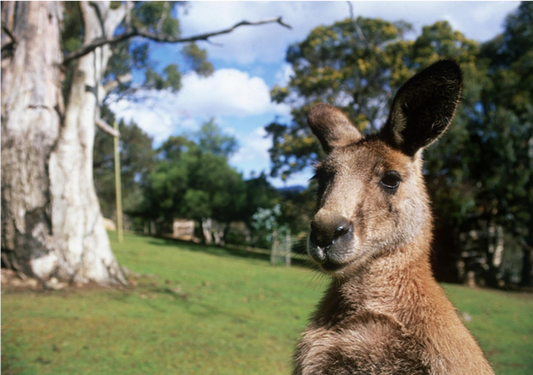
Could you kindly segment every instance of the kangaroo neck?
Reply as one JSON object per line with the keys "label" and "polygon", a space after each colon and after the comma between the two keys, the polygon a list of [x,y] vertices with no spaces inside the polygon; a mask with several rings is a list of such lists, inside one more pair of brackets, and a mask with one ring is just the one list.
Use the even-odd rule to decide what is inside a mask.
{"label": "kangaroo neck", "polygon": [[342,321],[350,320],[350,316],[365,314],[378,314],[395,315],[403,310],[409,310],[430,290],[431,295],[438,286],[432,275],[427,253],[423,251],[414,252],[418,255],[413,257],[412,249],[400,248],[394,252],[373,260],[367,265],[345,277],[337,277],[333,279],[321,303],[315,318],[324,324],[335,325]]}

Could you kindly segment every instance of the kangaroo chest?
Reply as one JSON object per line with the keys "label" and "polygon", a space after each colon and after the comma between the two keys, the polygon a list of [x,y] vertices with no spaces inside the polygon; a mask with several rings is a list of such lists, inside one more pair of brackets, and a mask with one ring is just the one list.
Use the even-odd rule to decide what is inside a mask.
{"label": "kangaroo chest", "polygon": [[340,321],[329,327],[310,325],[304,334],[295,354],[295,374],[301,375],[308,374],[324,375],[361,374],[429,374],[428,368],[424,361],[424,347],[422,343],[410,334],[395,320],[385,315],[363,313],[356,316],[350,317],[349,321]]}

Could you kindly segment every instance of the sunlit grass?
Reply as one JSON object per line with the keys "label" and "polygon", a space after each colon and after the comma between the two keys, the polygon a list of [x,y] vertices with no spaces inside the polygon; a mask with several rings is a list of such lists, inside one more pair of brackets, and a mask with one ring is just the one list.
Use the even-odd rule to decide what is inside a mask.
{"label": "sunlit grass", "polygon": [[466,323],[467,327],[473,332],[493,365],[497,374],[533,374],[533,295],[525,293],[472,289],[454,285],[443,285],[457,308],[471,316],[472,320]]}
{"label": "sunlit grass", "polygon": [[[135,289],[124,290],[100,289],[76,291],[16,292],[4,291],[2,297],[2,374],[283,374],[290,374],[290,360],[294,346],[326,284],[326,280],[306,268],[269,267],[267,255],[195,245],[180,244],[158,239],[127,235],[124,243],[118,244],[111,233],[113,247],[119,262],[141,276]],[[519,294],[470,289],[446,284],[446,289],[454,303],[473,318],[468,325],[477,337],[496,368],[498,374],[532,374],[533,320],[529,317],[533,307],[532,297]]]}

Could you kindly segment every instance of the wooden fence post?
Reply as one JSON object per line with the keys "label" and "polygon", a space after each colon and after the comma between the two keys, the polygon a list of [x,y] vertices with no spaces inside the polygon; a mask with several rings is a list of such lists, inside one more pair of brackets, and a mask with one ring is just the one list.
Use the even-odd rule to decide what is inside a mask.
{"label": "wooden fence post", "polygon": [[289,229],[286,234],[285,241],[285,261],[286,267],[291,267],[291,232]]}
{"label": "wooden fence post", "polygon": [[271,265],[275,265],[275,260],[279,245],[278,242],[278,238],[277,231],[278,230],[274,229],[272,235],[272,244],[270,257],[270,261]]}
{"label": "wooden fence post", "polygon": [[[114,136],[114,151],[115,173],[116,199],[117,228],[118,240],[119,244],[123,242],[123,224],[122,207],[121,184],[121,174],[120,161],[119,144],[119,140],[118,136]],[[118,125],[116,121],[114,123],[114,129],[118,134]]]}

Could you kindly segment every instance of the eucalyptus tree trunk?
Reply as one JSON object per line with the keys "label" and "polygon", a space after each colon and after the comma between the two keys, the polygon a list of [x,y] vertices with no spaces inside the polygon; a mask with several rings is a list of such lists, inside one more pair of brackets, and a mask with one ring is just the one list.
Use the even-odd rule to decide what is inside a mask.
{"label": "eucalyptus tree trunk", "polygon": [[59,134],[62,99],[59,84],[61,75],[57,65],[61,60],[59,37],[61,10],[59,3],[26,3],[2,2],[2,26],[6,25],[11,31],[12,36],[2,29],[2,76],[1,81],[2,103],[1,121],[2,160],[1,164],[2,176],[2,261],[7,267],[15,269],[27,275],[48,276],[44,269],[53,266],[43,264],[48,260],[58,258],[58,249],[52,233],[51,218],[50,180],[48,172],[48,161]]}
{"label": "eucalyptus tree trunk", "polygon": [[[78,59],[68,100],[68,106],[64,109],[60,86],[62,77],[61,66],[60,26],[63,8],[60,2],[27,2],[9,3],[3,2],[2,7],[2,45],[2,260],[5,266],[44,280],[55,277],[65,281],[85,283],[91,281],[102,284],[125,283],[125,278],[112,253],[94,187],[92,172],[92,158],[96,113],[102,94],[100,82],[110,55],[109,46],[103,46]],[[84,20],[85,42],[112,33],[124,15],[123,7],[111,12],[108,3],[81,3],[81,8]]]}
{"label": "eucalyptus tree trunk", "polygon": [[[1,121],[2,191],[1,195],[2,225],[1,241],[3,266],[16,270],[21,274],[39,278],[44,281],[53,277],[64,281],[85,283],[91,281],[103,284],[126,283],[125,278],[112,253],[94,187],[92,169],[94,135],[98,109],[105,93],[101,84],[111,53],[109,45],[134,37],[141,37],[165,43],[188,43],[232,32],[236,27],[274,23],[287,27],[280,17],[254,22],[242,21],[227,29],[186,38],[181,38],[128,26],[120,35],[113,35],[120,23],[133,8],[131,2],[116,3],[117,7],[111,10],[111,2],[79,2],[83,23],[84,40],[81,49],[62,56],[60,36],[63,2],[2,2],[2,71],[1,86],[2,96]],[[76,64],[66,106],[61,93],[64,65]]]}
{"label": "eucalyptus tree trunk", "polygon": [[[55,238],[60,248],[69,249],[65,253],[65,260],[81,279],[105,282],[123,278],[111,250],[93,181],[93,151],[96,117],[103,94],[101,83],[111,53],[109,45],[105,45],[78,59],[64,117],[64,123],[56,146],[50,156],[49,172],[51,177],[50,192],[52,200],[52,225],[55,231]],[[84,45],[97,38],[112,34],[124,15],[123,6],[116,11],[111,11],[108,3],[100,2],[88,3],[83,1],[80,5],[84,22]]]}

